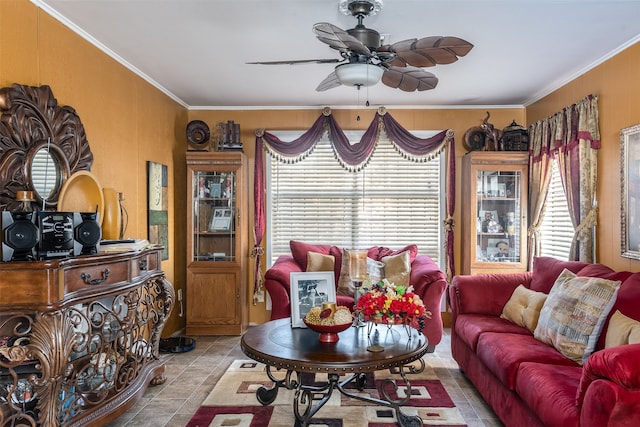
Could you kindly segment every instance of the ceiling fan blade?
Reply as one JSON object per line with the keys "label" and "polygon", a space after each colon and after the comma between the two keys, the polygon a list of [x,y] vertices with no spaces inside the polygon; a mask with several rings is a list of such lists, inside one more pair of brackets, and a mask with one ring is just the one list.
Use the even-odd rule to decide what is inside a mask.
{"label": "ceiling fan blade", "polygon": [[398,67],[390,66],[384,73],[382,77],[382,82],[386,85],[392,88],[398,88],[406,92],[432,90],[437,86],[438,80],[436,76],[419,68],[407,67]]}
{"label": "ceiling fan blade", "polygon": [[268,61],[248,62],[245,64],[275,65],[292,65],[308,63],[317,63],[321,64],[326,63],[338,63],[344,60],[335,58],[333,59],[320,59],[298,60],[292,60],[272,61]]}
{"label": "ceiling fan blade", "polygon": [[439,64],[449,64],[457,61],[459,57],[464,56],[473,48],[472,44],[460,38],[448,36],[432,36],[419,39],[410,39],[398,42],[391,45],[383,45],[377,52],[390,52],[395,54],[395,57],[385,62],[390,65],[402,67],[409,65],[417,67],[430,67]]}
{"label": "ceiling fan blade", "polygon": [[333,72],[326,77],[318,86],[315,91],[324,91],[340,86],[341,84],[334,70]]}
{"label": "ceiling fan blade", "polygon": [[371,51],[362,42],[335,25],[328,23],[317,23],[313,25],[313,30],[319,40],[327,44],[331,47],[342,52],[351,51],[363,55],[371,56]]}

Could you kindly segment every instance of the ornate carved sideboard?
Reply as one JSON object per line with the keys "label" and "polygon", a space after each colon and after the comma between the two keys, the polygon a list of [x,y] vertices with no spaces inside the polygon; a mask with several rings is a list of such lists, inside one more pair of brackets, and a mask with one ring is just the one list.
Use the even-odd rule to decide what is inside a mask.
{"label": "ornate carved sideboard", "polygon": [[0,426],[76,426],[105,424],[127,410],[142,396],[148,385],[165,383],[164,365],[160,359],[158,348],[161,332],[174,304],[174,291],[161,269],[161,247],[154,247],[143,251],[93,255],[67,259],[30,262],[13,262],[0,264]]}

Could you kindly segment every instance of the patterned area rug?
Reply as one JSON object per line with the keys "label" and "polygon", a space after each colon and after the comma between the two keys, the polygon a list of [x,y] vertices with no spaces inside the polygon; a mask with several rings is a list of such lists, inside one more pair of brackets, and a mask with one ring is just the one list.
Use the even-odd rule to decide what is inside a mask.
{"label": "patterned area rug", "polygon": [[[294,391],[280,388],[276,399],[271,405],[263,406],[256,399],[256,391],[261,385],[271,389],[273,384],[267,376],[264,365],[252,360],[235,360],[217,383],[215,387],[189,422],[186,427],[221,427],[225,426],[246,427],[298,427],[293,411]],[[407,415],[420,415],[425,426],[438,426],[461,427],[466,426],[463,418],[450,397],[432,369],[427,365],[424,371],[418,374],[409,374],[408,378],[411,384],[411,398],[402,408],[402,412]],[[335,390],[330,399],[314,416],[308,427],[398,427],[394,410],[347,397]],[[386,370],[368,374],[362,391],[357,391],[354,385],[352,392],[380,399],[379,390],[384,378],[397,378],[398,389],[394,391],[392,386],[385,388],[393,398],[404,398],[406,389],[399,374]],[[312,385],[316,383],[326,382],[326,374],[303,374],[299,380],[304,384]],[[274,375],[278,378],[285,376],[274,370]]]}

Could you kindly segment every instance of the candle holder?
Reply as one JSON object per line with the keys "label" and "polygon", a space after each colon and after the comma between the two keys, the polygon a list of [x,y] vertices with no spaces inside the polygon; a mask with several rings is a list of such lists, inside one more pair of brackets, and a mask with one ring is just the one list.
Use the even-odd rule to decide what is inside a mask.
{"label": "candle holder", "polygon": [[[366,250],[349,250],[348,255],[349,275],[355,289],[354,298],[354,308],[360,298],[362,285],[366,277],[367,270],[366,266],[367,262],[366,262],[368,251]],[[365,323],[362,318],[361,313],[356,313],[353,324],[354,327],[363,327]]]}

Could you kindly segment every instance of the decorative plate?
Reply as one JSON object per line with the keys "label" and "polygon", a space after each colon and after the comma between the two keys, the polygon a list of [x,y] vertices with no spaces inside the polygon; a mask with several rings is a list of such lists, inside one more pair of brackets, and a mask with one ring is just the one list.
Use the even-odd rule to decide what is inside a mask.
{"label": "decorative plate", "polygon": [[474,151],[482,149],[484,145],[486,136],[485,131],[481,127],[477,126],[468,129],[465,134],[463,140],[463,144],[465,148],[469,151]]}
{"label": "decorative plate", "polygon": [[189,142],[195,145],[201,145],[205,144],[209,141],[210,135],[210,130],[207,124],[200,120],[193,120],[188,123],[186,130],[187,138]]}
{"label": "decorative plate", "polygon": [[101,187],[96,177],[88,171],[82,170],[74,173],[63,183],[58,200],[57,210],[60,212],[98,212],[98,221],[100,225],[102,224],[104,209],[104,195]]}

